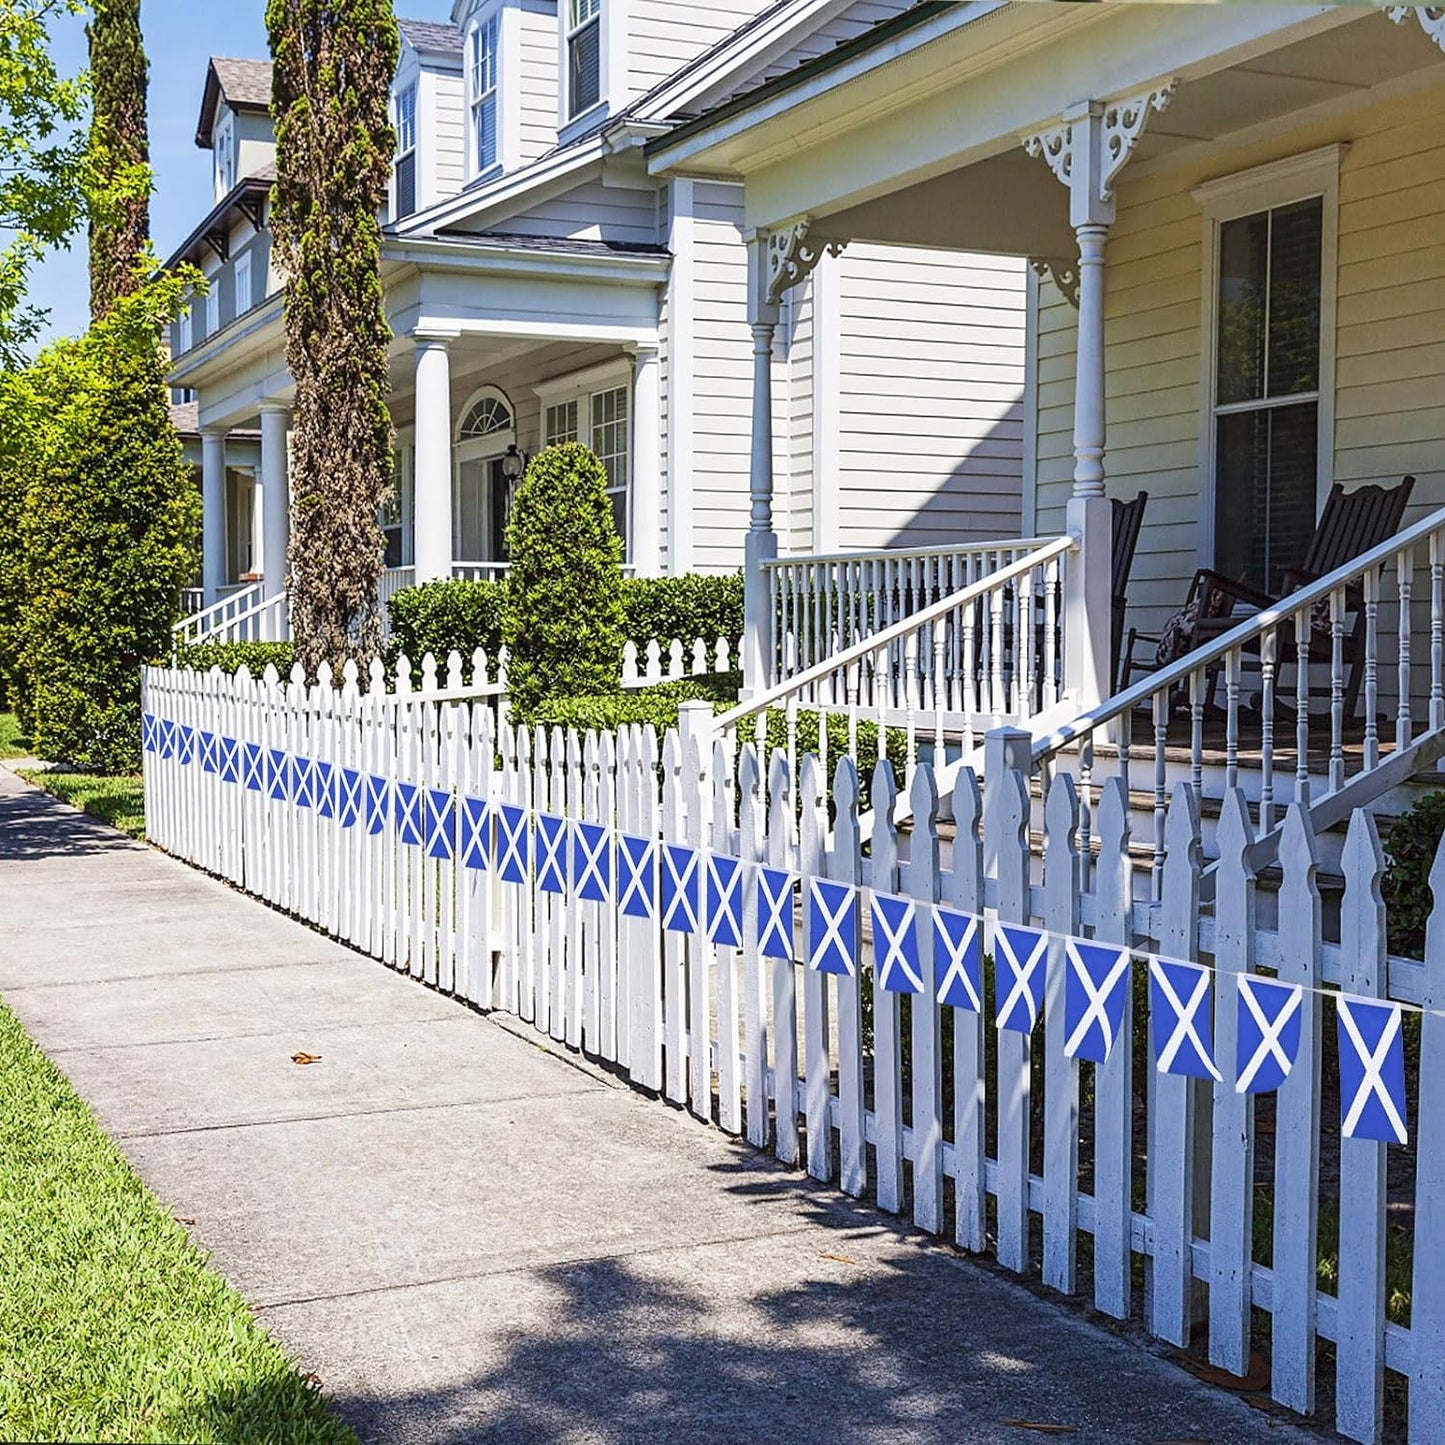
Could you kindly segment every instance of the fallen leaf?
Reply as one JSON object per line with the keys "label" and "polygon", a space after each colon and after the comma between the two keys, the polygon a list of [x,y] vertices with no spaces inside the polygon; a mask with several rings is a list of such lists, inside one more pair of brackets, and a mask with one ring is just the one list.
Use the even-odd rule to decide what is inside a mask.
{"label": "fallen leaf", "polygon": [[176,1222],[186,1226],[194,1225],[196,1222],[195,1218],[187,1217],[175,1216]]}
{"label": "fallen leaf", "polygon": [[1190,1367],[1192,1371],[1202,1382],[1242,1394],[1254,1393],[1265,1390],[1269,1385],[1270,1369],[1268,1360],[1258,1352],[1251,1352],[1248,1373],[1243,1376],[1237,1376],[1221,1368],[1205,1364],[1195,1364]]}
{"label": "fallen leaf", "polygon": [[322,1056],[314,1055],[304,1052],[299,1052],[292,1055],[292,1063],[299,1065],[309,1065],[321,1061]]}
{"label": "fallen leaf", "polygon": [[1021,1419],[1005,1419],[1002,1423],[1006,1426],[1038,1433],[1057,1435],[1072,1434],[1076,1433],[1078,1426],[1032,1421]]}
{"label": "fallen leaf", "polygon": [[856,1265],[856,1260],[842,1255],[824,1252],[820,1252],[820,1258],[826,1259],[849,1265]]}

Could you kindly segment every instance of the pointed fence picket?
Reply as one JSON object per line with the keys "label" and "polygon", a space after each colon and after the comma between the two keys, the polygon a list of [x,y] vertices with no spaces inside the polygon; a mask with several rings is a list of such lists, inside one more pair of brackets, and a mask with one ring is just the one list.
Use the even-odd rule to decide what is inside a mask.
{"label": "pointed fence picket", "polygon": [[[1204,1324],[1214,1364],[1242,1373],[1268,1314],[1274,1398],[1295,1411],[1313,1412],[1318,1348],[1335,1346],[1333,1422],[1351,1440],[1378,1440],[1385,1422],[1387,1370],[1408,1382],[1411,1441],[1445,1437],[1445,1267],[1427,1246],[1445,1223],[1445,852],[1431,879],[1443,903],[1430,920],[1423,963],[1387,956],[1381,845],[1367,814],[1354,817],[1344,851],[1340,938],[1327,938],[1318,885],[1318,847],[1307,806],[1291,802],[1280,826],[1278,927],[1256,919],[1252,811],[1237,792],[1223,802],[1212,903],[1204,907],[1197,795],[1182,783],[1167,812],[1163,867],[1147,901],[1131,894],[1128,799],[1118,779],[1097,788],[1087,822],[1075,779],[1058,771],[1044,798],[1042,868],[1029,847],[1028,735],[1001,729],[988,737],[983,780],[963,769],[953,781],[949,832],[928,764],[909,778],[910,823],[896,825],[897,780],[882,761],[870,781],[877,828],[861,841],[857,768],[715,740],[703,705],[661,740],[646,727],[605,734],[530,731],[511,724],[482,660],[448,660],[316,678],[146,670],[144,799],[153,842],[451,995],[528,1020],[541,1032],[629,1073],[633,1081],[856,1196],[872,1184],[877,1205],[1020,1273],[1039,1263],[1045,1283],[1183,1345]],[[1321,1092],[1336,1039],[1334,991],[1421,1008],[1419,1089],[1407,1109],[1416,1169],[1410,1324],[1393,1321],[1386,1297],[1388,1144],[1343,1138],[1338,1175],[1322,1176],[1321,1134],[1341,1127]],[[1299,1047],[1273,1095],[1274,1165],[1253,1165],[1255,1096],[1237,1089],[1244,981],[1253,977],[1301,987]],[[1131,985],[1156,958],[1208,967],[1214,1081],[1157,1071],[1167,1021],[1134,1007]],[[1072,1057],[1065,1025],[1079,944],[1130,957],[1111,1049],[1098,1064]],[[1013,983],[998,954],[1001,925],[1031,930],[1044,942],[1042,1021],[1030,1032],[997,1028],[997,1008]],[[959,993],[939,1003],[947,957],[934,942],[943,913],[977,923],[979,1009]],[[812,940],[830,936],[816,882],[843,887],[858,909],[831,930],[847,966],[819,971]],[[580,825],[599,828],[609,846],[602,897],[581,897]],[[1321,1204],[1340,1217],[1336,1292],[1319,1287]],[[664,922],[662,871],[683,878],[694,860],[697,905]],[[762,869],[783,875],[781,926],[763,949]],[[541,887],[545,836],[565,839],[561,886]],[[910,970],[878,980],[887,936],[905,937]],[[713,905],[740,864],[740,919]],[[419,842],[404,820],[411,787],[423,790]],[[1134,1078],[1135,1037],[1152,1033],[1147,1078]],[[1274,1224],[1256,1251],[1254,1211],[1269,1207]],[[627,850],[642,863],[629,894]]]}

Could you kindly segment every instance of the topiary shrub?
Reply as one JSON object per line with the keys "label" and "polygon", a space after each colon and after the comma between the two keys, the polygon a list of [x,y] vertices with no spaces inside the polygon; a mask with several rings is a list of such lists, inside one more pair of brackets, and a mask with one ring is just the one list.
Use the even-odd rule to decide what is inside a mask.
{"label": "topiary shrub", "polygon": [[689,575],[665,578],[634,578],[625,580],[623,594],[626,637],[643,647],[654,638],[665,643],[675,638],[689,644],[698,637],[710,643],[720,637],[736,642],[743,631],[743,579],[740,573],[720,576]]}
{"label": "topiary shrub", "polygon": [[440,581],[398,591],[389,601],[391,635],[389,651],[404,654],[416,664],[429,652],[441,661],[453,650],[457,651],[468,665],[474,651],[480,647],[493,660],[501,647],[506,591],[506,584],[498,581]]}
{"label": "topiary shrub", "polygon": [[1430,793],[1394,823],[1383,843],[1388,865],[1382,891],[1388,910],[1388,945],[1391,953],[1418,959],[1423,958],[1426,925],[1434,903],[1428,880],[1442,836],[1445,832],[1445,792]]}
{"label": "topiary shrub", "polygon": [[515,705],[525,716],[546,697],[562,695],[604,695],[619,692],[623,646],[622,545],[613,521],[604,465],[589,449],[575,442],[548,448],[532,459],[516,491],[506,535],[511,565],[506,584],[503,639],[509,653],[509,685]]}
{"label": "topiary shrub", "polygon": [[175,658],[176,666],[206,673],[216,668],[229,675],[237,672],[244,664],[253,677],[260,677],[268,665],[273,665],[281,677],[289,677],[296,659],[295,646],[289,642],[258,642],[199,643],[177,648]]}

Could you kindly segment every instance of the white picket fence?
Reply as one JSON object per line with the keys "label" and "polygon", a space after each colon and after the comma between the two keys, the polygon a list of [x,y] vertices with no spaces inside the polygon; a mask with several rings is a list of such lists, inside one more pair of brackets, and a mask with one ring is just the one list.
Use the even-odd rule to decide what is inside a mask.
{"label": "white picket fence", "polygon": [[[1213,912],[1202,911],[1198,807],[1188,783],[1174,795],[1158,901],[1136,901],[1131,890],[1128,799],[1118,778],[1104,782],[1091,830],[1099,853],[1081,853],[1076,785],[1060,772],[1047,793],[1042,866],[1028,847],[1030,736],[1017,730],[989,734],[983,782],[964,769],[952,789],[953,830],[941,828],[932,768],[915,768],[910,831],[892,826],[893,772],[880,762],[871,783],[878,826],[866,851],[859,840],[857,768],[843,757],[828,788],[817,758],[764,760],[753,743],[714,742],[707,704],[685,706],[679,732],[529,733],[497,720],[495,683],[471,693],[454,658],[444,680],[427,668],[418,692],[348,675],[341,687],[153,669],[144,674],[146,816],[154,842],[445,992],[526,1019],[553,1038],[627,1070],[633,1081],[858,1197],[870,1188],[880,1208],[1070,1294],[1087,1281],[1096,1307],[1180,1346],[1206,1320],[1211,1362],[1238,1375],[1246,1371],[1257,1314],[1269,1319],[1273,1398],[1297,1412],[1314,1412],[1317,1340],[1334,1342],[1334,1423],[1351,1440],[1379,1439],[1387,1369],[1408,1381],[1410,1440],[1445,1439],[1445,1263],[1425,1244],[1445,1229],[1445,906],[1431,920],[1424,963],[1386,956],[1380,843],[1365,812],[1350,826],[1339,941],[1325,940],[1310,814],[1298,803],[1286,811],[1278,931],[1256,927],[1247,857],[1255,825],[1237,789],[1224,802]],[[1345,1137],[1321,1098],[1337,990],[1422,1009],[1420,1087],[1407,1106],[1415,1166],[1410,1324],[1386,1321],[1387,1143]],[[1132,1078],[1140,1018],[1127,982],[1159,959],[1207,964],[1212,999],[1195,1017],[1223,1076],[1216,1082],[1157,1071]],[[1294,1069],[1270,1096],[1236,1092],[1240,978],[1254,973],[1303,987]],[[1018,1003],[989,996],[980,967],[977,1007],[960,994],[957,943],[973,923],[994,961],[1005,924],[1042,931],[1041,1033],[995,1027]],[[1068,1056],[1063,1021],[1075,940],[1115,945],[1132,954],[1106,1060],[1090,1065]],[[1317,1276],[1321,1209],[1338,1210],[1338,1266],[1330,1293]],[[880,916],[889,934],[911,919],[912,983],[897,953],[873,951]],[[1255,1107],[1273,1119],[1274,1169],[1255,1177]],[[1274,1220],[1266,1264],[1254,1251],[1254,1210],[1267,1202]],[[1040,1099],[1031,1075],[1032,1051],[1042,1050]],[[1445,850],[1433,878],[1445,899]]]}

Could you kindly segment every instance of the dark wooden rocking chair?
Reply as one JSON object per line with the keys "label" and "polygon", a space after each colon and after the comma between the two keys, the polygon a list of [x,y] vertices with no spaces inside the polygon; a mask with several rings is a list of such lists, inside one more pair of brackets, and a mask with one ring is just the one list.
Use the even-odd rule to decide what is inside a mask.
{"label": "dark wooden rocking chair", "polygon": [[1111,629],[1111,678],[1122,686],[1121,670],[1128,584],[1149,495],[1141,490],[1133,500],[1112,499],[1112,556],[1111,579],[1112,612]]}

